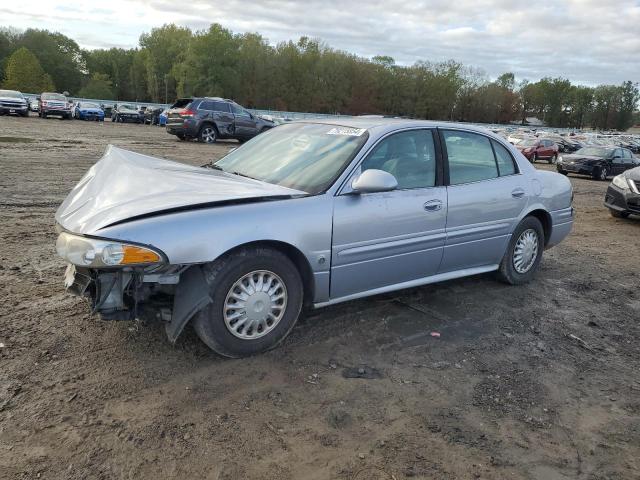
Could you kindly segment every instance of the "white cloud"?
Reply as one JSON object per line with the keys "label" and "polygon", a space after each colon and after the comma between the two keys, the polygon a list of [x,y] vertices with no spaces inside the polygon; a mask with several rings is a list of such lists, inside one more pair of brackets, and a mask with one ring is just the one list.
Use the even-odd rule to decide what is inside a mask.
{"label": "white cloud", "polygon": [[619,83],[626,79],[639,81],[638,54],[640,50],[640,3],[634,0],[541,0],[534,2],[527,0],[431,0],[371,0],[366,3],[348,3],[338,0],[264,0],[260,2],[195,0],[185,3],[168,0],[112,0],[105,2],[74,0],[21,0],[20,5],[3,9],[3,25],[21,28],[35,27],[59,31],[73,38],[86,48],[135,47],[140,34],[165,23],[175,23],[195,28],[205,28],[214,21],[236,32],[257,31],[274,43],[304,36],[320,38],[333,47],[366,56],[391,55],[398,63],[411,64],[418,60],[438,61],[452,59],[483,69],[492,77],[511,70],[519,78],[538,79],[544,76],[560,76],[585,84]]}

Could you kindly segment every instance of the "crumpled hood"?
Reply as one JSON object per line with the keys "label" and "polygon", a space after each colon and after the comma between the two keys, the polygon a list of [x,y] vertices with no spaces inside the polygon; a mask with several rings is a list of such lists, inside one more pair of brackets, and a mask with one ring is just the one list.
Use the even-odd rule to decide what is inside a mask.
{"label": "crumpled hood", "polygon": [[96,108],[82,108],[78,110],[82,113],[95,113],[97,114],[104,113],[102,109]]}
{"label": "crumpled hood", "polygon": [[84,234],[92,234],[104,227],[136,217],[192,207],[214,205],[220,202],[238,201],[254,199],[284,198],[305,195],[305,192],[242,177],[211,169],[186,165],[124,150],[110,145],[101,160],[92,166],[59,207],[55,216],[56,222],[68,231]]}

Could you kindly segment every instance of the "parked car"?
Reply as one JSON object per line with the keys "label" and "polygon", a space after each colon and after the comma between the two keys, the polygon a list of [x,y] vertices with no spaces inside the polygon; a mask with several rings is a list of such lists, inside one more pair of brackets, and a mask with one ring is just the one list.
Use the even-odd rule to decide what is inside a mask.
{"label": "parked car", "polygon": [[164,110],[164,108],[159,106],[147,106],[144,111],[144,123],[151,125],[159,125],[159,120],[160,115]]}
{"label": "parked car", "polygon": [[610,175],[617,175],[638,165],[638,161],[629,149],[601,146],[587,146],[579,150],[573,154],[564,155],[560,157],[557,163],[557,171],[565,175],[572,173],[591,176],[593,179],[605,181]]}
{"label": "parked car", "polygon": [[40,98],[38,97],[34,97],[29,100],[29,110],[33,111],[34,112],[38,112],[39,110],[39,104]]}
{"label": "parked car", "polygon": [[64,119],[71,119],[73,112],[73,105],[64,94],[45,92],[40,95],[39,106],[39,116],[42,118],[46,118],[49,116],[59,116]]}
{"label": "parked car", "polygon": [[207,98],[188,98],[180,99],[169,109],[166,127],[168,133],[175,135],[182,140],[193,138],[206,143],[212,143],[221,138],[232,138],[243,142],[275,126],[274,122],[256,116],[231,100],[215,97]]}
{"label": "parked car", "polygon": [[110,147],[65,199],[55,216],[60,234],[56,246],[58,254],[69,263],[64,282],[70,291],[89,297],[92,309],[106,319],[161,318],[170,341],[175,341],[190,320],[200,338],[215,351],[230,358],[251,355],[274,347],[292,330],[304,304],[319,307],[399,289],[493,271],[502,281],[517,285],[531,281],[545,251],[567,237],[573,225],[572,188],[568,179],[554,172],[536,170],[512,145],[486,130],[466,125],[395,119],[324,119],[284,124],[252,140],[204,169]]}
{"label": "parked car", "polygon": [[19,115],[24,117],[28,116],[28,105],[27,101],[21,92],[12,90],[0,90],[0,115]]}
{"label": "parked car", "polygon": [[533,163],[540,159],[546,159],[549,164],[556,164],[559,149],[557,144],[551,140],[547,139],[530,138],[526,138],[519,142],[518,142],[516,146],[520,151],[529,161]]}
{"label": "parked car", "polygon": [[620,174],[614,177],[606,192],[604,205],[608,208],[612,216],[619,218],[625,218],[632,214],[640,215],[640,167],[635,167]]}
{"label": "parked car", "polygon": [[112,122],[120,122],[122,123],[127,122],[142,123],[144,116],[140,114],[138,110],[134,105],[126,104],[117,104],[112,110],[111,118]]}
{"label": "parked car", "polygon": [[82,120],[104,121],[105,113],[97,103],[89,102],[78,102],[75,107],[74,114],[75,118]]}

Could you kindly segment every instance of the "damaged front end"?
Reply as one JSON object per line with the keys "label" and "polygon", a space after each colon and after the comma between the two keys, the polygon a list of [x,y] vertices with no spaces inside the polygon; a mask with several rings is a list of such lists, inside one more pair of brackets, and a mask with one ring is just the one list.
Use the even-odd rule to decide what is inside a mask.
{"label": "damaged front end", "polygon": [[130,320],[139,319],[163,321],[170,341],[175,341],[189,319],[210,301],[203,274],[199,265],[169,265],[163,252],[149,245],[140,245],[108,239],[83,236],[61,231],[56,244],[57,253],[69,263],[65,275],[65,286],[71,293],[88,298],[93,314],[98,313],[103,320]]}

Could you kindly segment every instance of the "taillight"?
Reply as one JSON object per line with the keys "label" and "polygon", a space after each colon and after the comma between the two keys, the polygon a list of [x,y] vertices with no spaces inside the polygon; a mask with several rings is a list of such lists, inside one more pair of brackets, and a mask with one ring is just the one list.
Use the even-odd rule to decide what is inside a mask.
{"label": "taillight", "polygon": [[179,111],[179,115],[185,117],[192,117],[194,116],[196,112],[190,109],[181,109],[183,110]]}

